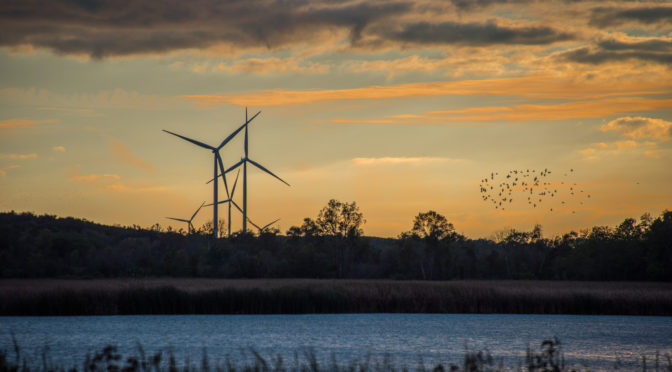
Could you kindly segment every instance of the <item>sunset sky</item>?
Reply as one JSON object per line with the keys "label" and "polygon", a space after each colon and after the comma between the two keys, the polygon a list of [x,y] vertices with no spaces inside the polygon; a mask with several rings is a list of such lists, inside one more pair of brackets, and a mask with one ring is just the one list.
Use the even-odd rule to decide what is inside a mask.
{"label": "sunset sky", "polygon": [[[348,0],[288,1],[9,0],[0,2],[0,211],[26,211],[84,218],[105,224],[174,225],[165,216],[188,218],[203,201],[212,202],[212,153],[165,133],[162,128],[215,146],[244,122],[246,105],[251,113],[262,112],[250,125],[250,157],[289,182],[291,188],[253,168],[249,174],[249,216],[259,225],[279,218],[281,232],[316,214],[331,199],[357,203],[366,218],[365,235],[392,237],[411,228],[413,216],[432,209],[446,216],[459,232],[475,239],[509,228],[528,230],[541,223],[546,237],[597,225],[613,225],[649,211],[655,217],[672,205],[672,4],[664,2],[487,0],[367,1]],[[534,206],[528,203],[529,191],[515,185],[504,210],[482,197],[481,183],[502,183],[510,170],[540,171],[551,170],[535,193],[549,187],[557,192]],[[243,154],[241,135],[221,150],[226,166],[236,163]],[[193,223],[198,227],[213,217],[211,208],[203,208]],[[240,214],[234,213],[234,230],[240,227]],[[243,196],[240,182],[235,197]]]}

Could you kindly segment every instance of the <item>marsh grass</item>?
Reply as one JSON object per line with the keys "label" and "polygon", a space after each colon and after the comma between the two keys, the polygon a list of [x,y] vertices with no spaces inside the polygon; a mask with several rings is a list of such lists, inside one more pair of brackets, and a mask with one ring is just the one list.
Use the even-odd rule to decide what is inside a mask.
{"label": "marsh grass", "polygon": [[[499,362],[486,350],[477,351],[466,349],[461,363],[443,363],[427,366],[420,355],[414,367],[410,367],[404,361],[400,366],[394,363],[390,355],[386,355],[381,358],[372,358],[370,354],[345,362],[338,361],[333,354],[329,360],[320,360],[312,347],[294,351],[292,361],[287,363],[282,355],[264,356],[252,348],[242,352],[243,356],[242,360],[234,360],[228,355],[222,360],[212,361],[204,348],[199,365],[193,363],[187,354],[183,363],[178,363],[172,349],[147,354],[141,344],[137,344],[136,353],[125,357],[118,352],[115,346],[109,345],[98,351],[87,354],[80,366],[64,366],[51,361],[48,348],[43,349],[40,364],[21,356],[20,348],[12,334],[15,355],[12,359],[5,350],[0,350],[0,372],[212,372],[438,372],[457,371],[474,372],[497,371],[561,372],[577,370],[567,366],[562,351],[561,344],[557,338],[544,340],[536,352],[528,346],[524,360],[519,362],[517,367],[505,366],[500,358]],[[641,371],[653,370],[657,372],[672,371],[672,360],[669,355],[664,356],[665,360],[661,366],[659,353],[656,353],[654,365],[647,364],[646,358],[642,357]],[[622,370],[617,362],[610,370]]]}
{"label": "marsh grass", "polygon": [[105,280],[0,280],[0,315],[119,315],[142,314],[293,314],[316,313],[479,313],[625,315],[672,315],[672,283],[545,282],[541,281],[455,281],[443,282],[352,280],[255,280],[161,279],[137,280],[112,279]]}

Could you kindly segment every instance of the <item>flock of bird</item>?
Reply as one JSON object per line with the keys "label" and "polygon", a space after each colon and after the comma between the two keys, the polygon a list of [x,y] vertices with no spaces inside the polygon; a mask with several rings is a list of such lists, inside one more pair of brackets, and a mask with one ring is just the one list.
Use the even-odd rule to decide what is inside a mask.
{"label": "flock of bird", "polygon": [[[567,171],[559,180],[551,178],[552,171],[546,168],[542,170],[528,169],[514,169],[504,173],[494,172],[480,180],[480,191],[482,200],[491,204],[495,209],[504,210],[513,208],[514,199],[519,206],[521,200],[524,206],[534,208],[548,208],[550,213],[562,208],[575,207],[578,200],[579,205],[583,205],[585,199],[589,199],[591,195],[578,186],[576,182],[569,181],[569,177],[574,176],[574,168]],[[575,208],[571,212],[576,213]]]}

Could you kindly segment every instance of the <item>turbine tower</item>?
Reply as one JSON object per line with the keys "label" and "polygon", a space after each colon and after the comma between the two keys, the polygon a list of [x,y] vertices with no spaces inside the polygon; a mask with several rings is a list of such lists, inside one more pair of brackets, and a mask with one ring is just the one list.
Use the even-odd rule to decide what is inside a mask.
{"label": "turbine tower", "polygon": [[186,232],[190,233],[195,230],[193,225],[192,222],[195,217],[200,210],[205,204],[205,202],[203,202],[199,208],[194,212],[190,219],[183,219],[171,217],[165,217],[168,219],[184,222],[186,222],[188,227],[188,231]]}
{"label": "turbine tower", "polygon": [[291,186],[282,179],[260,164],[249,158],[248,147],[248,130],[247,123],[249,122],[247,119],[247,107],[246,110],[246,123],[244,126],[245,131],[244,142],[244,157],[238,162],[225,171],[224,174],[242,165],[243,167],[243,212],[242,229],[244,234],[247,230],[247,220],[248,222],[247,213],[247,164],[248,162],[263,171],[274,177],[288,186]]}
{"label": "turbine tower", "polygon": [[[178,134],[166,130],[162,130],[165,132],[183,139],[205,149],[211,150],[214,156],[213,167],[214,179],[217,179],[218,175],[218,166],[222,174],[227,195],[227,199],[229,196],[228,187],[225,175],[223,162],[220,155],[219,150],[238,134],[243,129],[247,129],[248,122],[250,122],[259,115],[260,111],[248,120],[246,114],[246,122],[224,139],[219,146],[215,147],[208,145],[204,143]],[[213,187],[213,236],[216,240],[218,236],[218,182],[214,182]]]}

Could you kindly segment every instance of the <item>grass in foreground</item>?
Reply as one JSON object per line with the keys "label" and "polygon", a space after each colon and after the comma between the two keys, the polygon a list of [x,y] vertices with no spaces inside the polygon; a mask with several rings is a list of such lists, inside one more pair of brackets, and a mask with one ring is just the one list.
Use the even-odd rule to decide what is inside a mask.
{"label": "grass in foreground", "polygon": [[[543,341],[537,353],[528,346],[525,357],[516,367],[504,366],[501,360],[497,362],[487,351],[474,351],[466,350],[461,364],[441,363],[431,366],[426,366],[420,357],[414,368],[404,364],[396,366],[388,355],[380,359],[368,357],[343,363],[338,361],[332,356],[331,361],[325,362],[318,359],[313,349],[296,350],[288,362],[280,355],[264,357],[253,349],[248,350],[252,358],[244,361],[235,361],[228,356],[222,361],[212,362],[204,349],[200,363],[194,363],[188,357],[183,363],[178,363],[172,350],[160,351],[148,356],[141,345],[137,344],[137,354],[125,357],[118,353],[115,346],[107,346],[101,350],[87,355],[81,365],[69,367],[52,363],[46,349],[42,352],[41,361],[37,362],[21,356],[21,350],[12,334],[14,345],[14,358],[10,358],[8,351],[0,350],[0,372],[164,372],[353,372],[437,372],[454,371],[475,372],[520,370],[518,371],[550,372],[579,371],[567,366],[558,338]],[[647,363],[646,357],[642,357],[641,371],[651,370],[672,372],[672,358],[666,354],[662,359],[657,352],[655,359]],[[609,370],[623,370],[617,363]]]}

